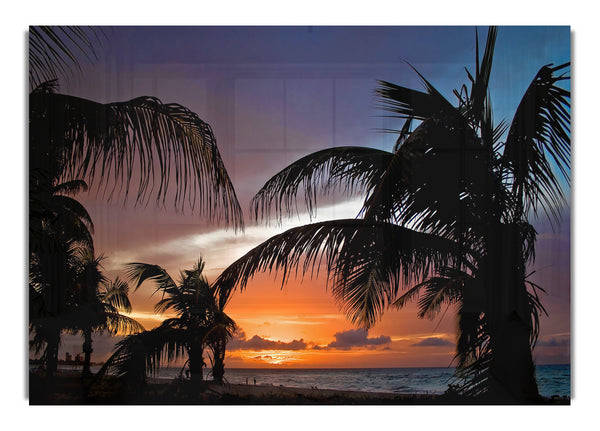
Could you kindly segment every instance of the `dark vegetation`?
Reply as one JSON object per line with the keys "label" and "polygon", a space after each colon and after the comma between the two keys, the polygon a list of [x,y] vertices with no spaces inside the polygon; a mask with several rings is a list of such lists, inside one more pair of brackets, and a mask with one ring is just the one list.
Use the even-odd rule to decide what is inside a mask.
{"label": "dark vegetation", "polygon": [[474,74],[466,70],[469,83],[454,91],[457,101],[455,106],[419,73],[426,91],[422,92],[387,82],[380,82],[376,93],[383,109],[392,117],[403,121],[395,148],[390,152],[364,147],[333,147],[304,156],[272,177],[253,199],[253,214],[256,219],[267,218],[273,209],[279,218],[296,209],[296,197],[302,187],[309,211],[316,205],[317,194],[337,190],[365,193],[364,205],[355,219],[325,221],[292,228],[263,242],[227,268],[216,281],[225,292],[234,287],[243,288],[254,274],[262,271],[283,272],[283,284],[293,274],[314,276],[325,266],[330,292],[353,323],[369,329],[388,307],[399,308],[418,298],[419,317],[434,318],[444,307],[453,306],[459,319],[455,362],[460,394],[527,403],[540,399],[531,352],[539,333],[539,316],[545,313],[538,294],[544,290],[529,280],[528,267],[534,260],[537,234],[530,220],[541,215],[558,224],[561,211],[568,206],[561,181],[570,186],[570,92],[559,85],[568,78],[569,64],[543,66],[530,83],[511,121],[494,124],[489,88],[497,29],[490,27],[481,59],[477,40]]}

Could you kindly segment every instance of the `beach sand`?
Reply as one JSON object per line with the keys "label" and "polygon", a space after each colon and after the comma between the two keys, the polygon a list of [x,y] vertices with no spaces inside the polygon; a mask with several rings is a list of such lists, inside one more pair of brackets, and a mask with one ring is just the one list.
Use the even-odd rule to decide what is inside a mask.
{"label": "beach sand", "polygon": [[[350,391],[310,388],[298,388],[266,385],[220,384],[209,382],[172,381],[167,383],[151,383],[136,387],[127,387],[119,380],[113,377],[82,379],[79,373],[57,373],[52,382],[48,382],[45,378],[34,374],[30,374],[29,397],[31,405],[86,404],[109,405],[298,405],[437,405],[486,404],[485,400],[466,399],[451,395],[419,394],[402,394],[375,392]],[[569,404],[569,398],[547,399],[542,404]]]}
{"label": "beach sand", "polygon": [[424,394],[398,394],[378,392],[345,391],[341,390],[309,388],[296,388],[292,387],[233,384],[213,385],[209,390],[220,394],[224,400],[234,400],[247,401],[251,403],[278,404],[401,404],[430,403],[439,400],[440,395]]}

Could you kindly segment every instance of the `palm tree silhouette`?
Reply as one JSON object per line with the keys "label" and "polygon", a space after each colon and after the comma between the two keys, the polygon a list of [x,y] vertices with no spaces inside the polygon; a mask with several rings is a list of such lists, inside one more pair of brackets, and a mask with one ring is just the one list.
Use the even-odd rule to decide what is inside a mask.
{"label": "palm tree silhouette", "polygon": [[[30,260],[29,279],[29,320],[30,348],[36,355],[43,351],[42,359],[48,379],[52,377],[58,366],[58,353],[61,337],[61,331],[69,326],[68,315],[72,305],[71,297],[74,287],[76,256],[79,247],[71,238],[64,241],[57,241],[51,242],[51,249],[37,254]],[[61,286],[61,289],[55,289],[51,286]]]}
{"label": "palm tree silhouette", "polygon": [[113,281],[109,281],[101,272],[101,263],[104,257],[100,256],[96,257],[90,251],[80,251],[75,287],[74,298],[75,305],[67,317],[70,325],[69,329],[82,333],[84,340],[82,348],[84,355],[82,375],[88,377],[91,373],[90,368],[92,348],[92,334],[107,332],[111,334],[119,334],[126,335],[143,331],[144,327],[135,320],[125,315],[121,314],[119,310],[129,313],[133,310],[128,297],[129,289],[127,283],[117,278]]}
{"label": "palm tree silhouette", "polygon": [[[104,192],[108,199],[120,195],[126,200],[137,184],[136,204],[145,204],[154,196],[158,203],[165,203],[171,182],[175,181],[174,205],[178,210],[188,206],[234,227],[243,228],[242,213],[234,190],[218,150],[212,129],[194,113],[179,104],[164,104],[154,97],[140,97],[128,101],[104,104],[59,93],[57,75],[75,75],[80,68],[79,58],[95,58],[94,42],[102,38],[102,31],[93,28],[30,26],[29,49],[29,184],[31,325],[35,340],[33,346],[38,350],[41,335],[46,333],[51,341],[45,357],[50,359],[49,373],[56,369],[60,328],[66,327],[63,317],[73,278],[73,251],[80,246],[93,250],[91,218],[77,201],[55,197],[60,190],[74,192],[87,189],[86,182]],[[43,316],[34,314],[43,309]],[[59,319],[51,324],[50,318]]]}
{"label": "palm tree silhouette", "polygon": [[304,156],[271,178],[253,199],[253,216],[258,219],[267,216],[273,207],[278,215],[292,212],[300,186],[304,187],[306,204],[312,212],[318,191],[329,192],[338,189],[363,192],[367,195],[358,219],[334,220],[297,227],[270,238],[230,265],[215,282],[226,292],[236,285],[243,289],[257,271],[283,271],[283,284],[292,273],[317,275],[322,262],[326,267],[331,291],[352,322],[367,328],[377,321],[387,306],[401,307],[420,296],[420,316],[434,316],[443,304],[458,305],[459,329],[456,358],[458,375],[467,379],[462,389],[464,394],[496,396],[498,400],[527,402],[539,399],[531,352],[539,330],[539,314],[545,312],[538,298],[539,287],[526,279],[526,266],[534,260],[536,233],[528,218],[541,211],[554,223],[560,222],[559,212],[567,204],[557,174],[570,186],[570,93],[555,84],[569,77],[556,74],[569,65],[543,66],[534,78],[521,101],[511,122],[494,125],[488,87],[497,29],[491,27],[481,61],[477,42],[475,75],[467,72],[471,87],[464,85],[455,92],[459,106],[453,106],[420,74],[426,93],[382,81],[377,92],[383,108],[404,122],[393,152],[359,147],[334,147]]}
{"label": "palm tree silhouette", "polygon": [[30,254],[29,277],[30,308],[29,312],[30,330],[33,336],[31,347],[38,352],[44,349],[43,357],[46,367],[46,371],[49,377],[56,371],[58,363],[58,353],[61,331],[68,326],[68,317],[74,305],[73,295],[78,264],[81,253],[93,252],[93,223],[85,208],[76,200],[70,196],[81,190],[87,189],[87,185],[81,179],[49,186],[37,184],[30,184]]}
{"label": "palm tree silhouette", "polygon": [[31,26],[29,34],[29,67],[30,93],[29,97],[30,175],[34,181],[49,184],[58,179],[82,179],[91,184],[95,181],[111,197],[117,192],[128,196],[133,180],[138,182],[136,203],[146,203],[153,192],[158,202],[165,202],[170,181],[176,182],[175,206],[182,209],[187,204],[193,208],[200,201],[199,211],[236,227],[243,227],[242,214],[232,185],[219,153],[212,129],[194,113],[179,104],[163,104],[159,99],[151,97],[139,97],[129,101],[103,104],[80,98],[58,93],[58,75],[73,75],[80,70],[79,58],[96,58],[94,42],[99,42],[105,33],[101,28]]}
{"label": "palm tree silhouette", "polygon": [[235,322],[222,311],[227,301],[227,297],[221,297],[215,287],[210,285],[202,273],[205,264],[201,258],[191,270],[182,270],[180,283],[176,284],[169,274],[160,266],[142,263],[132,263],[127,265],[130,277],[135,283],[136,290],[145,280],[152,280],[157,286],[155,293],[161,292],[162,298],[155,306],[155,313],[163,313],[169,310],[175,311],[177,317],[165,319],[157,328],[130,336],[118,343],[112,356],[106,361],[100,373],[105,373],[109,369],[114,369],[116,374],[136,382],[145,381],[147,374],[156,372],[160,367],[162,361],[172,361],[187,353],[187,363],[192,381],[203,381],[204,353],[205,347],[209,347],[213,354],[213,380],[222,382],[224,371],[223,361],[227,339],[231,337],[235,328]]}
{"label": "palm tree silhouette", "polygon": [[212,129],[194,113],[179,104],[163,104],[158,98],[140,97],[124,102],[102,104],[85,99],[58,93],[56,80],[40,84],[29,95],[30,183],[40,188],[57,181],[82,179],[103,189],[109,200],[120,193],[127,199],[130,189],[137,183],[136,204],[146,204],[154,192],[157,203],[165,205],[170,181],[175,180],[174,205],[182,210],[188,205],[194,210],[199,203],[199,212],[236,227],[243,226],[241,209],[216,144]]}

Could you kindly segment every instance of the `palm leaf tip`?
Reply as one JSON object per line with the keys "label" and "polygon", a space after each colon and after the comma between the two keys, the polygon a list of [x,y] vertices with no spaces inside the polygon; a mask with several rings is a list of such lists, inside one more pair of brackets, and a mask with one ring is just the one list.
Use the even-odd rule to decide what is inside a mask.
{"label": "palm leaf tip", "polygon": [[251,202],[251,212],[255,219],[267,218],[272,209],[280,220],[284,215],[291,215],[297,208],[297,197],[300,190],[304,189],[304,201],[310,216],[314,216],[318,193],[326,194],[335,191],[340,191],[349,195],[356,192],[370,189],[384,170],[391,153],[371,148],[347,146],[342,146],[318,151],[305,156],[290,165],[269,179],[254,197]]}
{"label": "palm leaf tip", "polygon": [[[137,187],[135,205],[147,205],[154,195],[157,205],[164,206],[168,195],[173,197],[175,209],[197,211],[236,229],[243,229],[243,216],[234,188],[217,147],[216,139],[209,125],[200,119],[197,114],[178,104],[164,104],[155,97],[139,97],[128,101],[103,104],[68,95],[43,92],[32,92],[29,97],[30,107],[30,143],[32,167],[48,163],[43,155],[48,152],[46,134],[50,133],[54,142],[61,146],[53,155],[63,154],[61,175],[66,178],[83,178],[98,191],[102,191],[109,201],[119,196],[128,201],[129,190]],[[168,186],[175,182],[175,192]],[[140,171],[139,179],[134,173]]]}
{"label": "palm leaf tip", "polygon": [[85,28],[72,26],[29,26],[29,81],[32,88],[45,81],[57,78],[59,74],[67,78],[81,71],[80,59],[91,61],[98,57],[93,43],[100,41],[105,32],[100,28],[89,27]]}

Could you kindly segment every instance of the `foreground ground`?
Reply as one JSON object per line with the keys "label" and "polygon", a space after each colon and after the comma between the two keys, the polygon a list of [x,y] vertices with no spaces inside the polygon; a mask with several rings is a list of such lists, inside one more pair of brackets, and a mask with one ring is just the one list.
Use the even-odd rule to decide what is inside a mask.
{"label": "foreground ground", "polygon": [[[59,373],[50,381],[44,377],[34,374],[29,374],[29,399],[31,405],[76,404],[101,404],[106,405],[123,404],[146,405],[151,404],[170,405],[212,405],[216,404],[235,405],[288,405],[292,404],[313,405],[346,405],[350,404],[375,405],[431,405],[454,404],[496,404],[485,400],[466,399],[452,395],[412,394],[400,394],[301,388],[228,384],[221,385],[211,382],[194,383],[187,381],[175,381],[168,383],[156,383],[135,387],[128,387],[116,378],[108,377],[101,379],[88,378],[84,379],[79,375],[71,373]],[[570,404],[569,398],[543,399],[544,404]]]}

